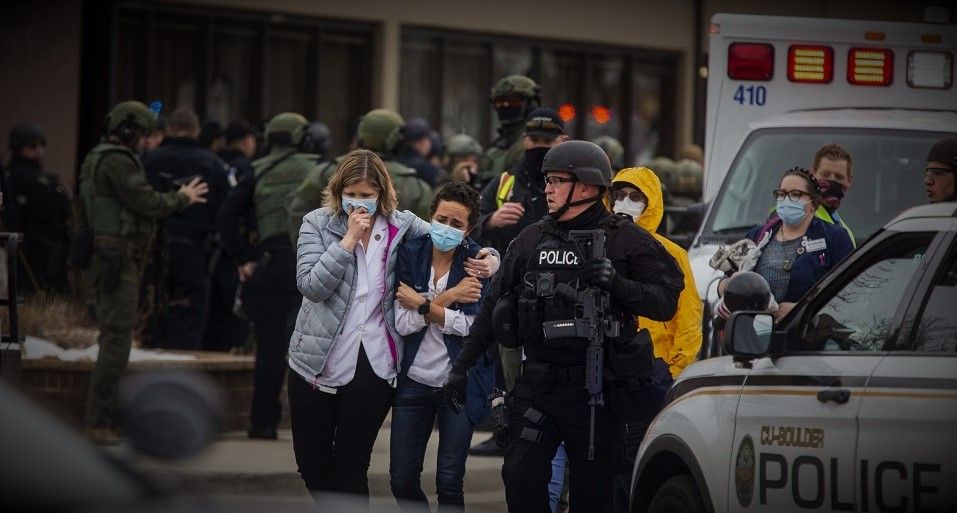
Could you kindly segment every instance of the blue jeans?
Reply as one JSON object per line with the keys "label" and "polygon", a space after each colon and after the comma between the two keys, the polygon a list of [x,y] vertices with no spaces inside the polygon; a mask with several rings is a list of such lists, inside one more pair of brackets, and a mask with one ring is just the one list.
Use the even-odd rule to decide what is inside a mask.
{"label": "blue jeans", "polygon": [[549,501],[549,505],[551,513],[557,513],[559,503],[565,484],[565,473],[567,461],[567,455],[564,442],[561,442],[552,461],[552,475],[548,485]]}
{"label": "blue jeans", "polygon": [[465,411],[455,415],[448,407],[443,390],[419,383],[404,376],[397,386],[392,414],[390,449],[390,483],[393,494],[403,511],[429,511],[428,500],[421,487],[421,476],[426,447],[437,418],[439,431],[439,442],[437,458],[436,486],[440,511],[447,509],[464,510],[463,484],[466,460],[474,428]]}

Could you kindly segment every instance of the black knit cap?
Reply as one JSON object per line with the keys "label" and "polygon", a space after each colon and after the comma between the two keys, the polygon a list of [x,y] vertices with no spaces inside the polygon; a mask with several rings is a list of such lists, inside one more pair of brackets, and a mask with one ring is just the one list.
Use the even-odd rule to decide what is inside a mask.
{"label": "black knit cap", "polygon": [[928,162],[933,161],[943,163],[949,165],[952,171],[957,171],[957,137],[950,137],[936,142],[929,152],[927,159]]}
{"label": "black knit cap", "polygon": [[536,135],[544,137],[550,140],[558,136],[566,133],[564,122],[555,110],[548,108],[538,108],[530,113],[525,128],[525,135]]}

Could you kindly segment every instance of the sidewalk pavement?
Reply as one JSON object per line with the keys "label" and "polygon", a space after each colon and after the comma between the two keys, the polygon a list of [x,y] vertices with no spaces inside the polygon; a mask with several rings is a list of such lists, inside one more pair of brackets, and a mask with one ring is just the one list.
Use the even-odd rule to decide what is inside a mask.
{"label": "sidewalk pavement", "polygon": [[[236,432],[223,435],[202,454],[184,462],[168,462],[139,457],[132,462],[133,466],[162,484],[186,493],[229,498],[239,501],[243,496],[272,498],[297,503],[312,502],[298,474],[289,430],[281,430],[277,441],[249,440],[245,433]],[[464,489],[466,505],[470,511],[506,512],[501,475],[502,457],[468,457]],[[389,484],[389,447],[390,431],[388,419],[376,438],[369,471],[369,485],[372,504],[395,504]],[[438,433],[434,432],[428,444],[422,476],[422,487],[434,508],[435,502],[435,476]],[[476,432],[473,436],[473,444],[483,441],[490,435],[486,432]]]}

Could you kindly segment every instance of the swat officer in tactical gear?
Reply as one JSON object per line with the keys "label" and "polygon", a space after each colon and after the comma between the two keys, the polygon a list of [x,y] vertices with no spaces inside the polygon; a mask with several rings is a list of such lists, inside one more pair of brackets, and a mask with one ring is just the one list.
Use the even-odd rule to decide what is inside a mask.
{"label": "swat officer in tactical gear", "polygon": [[618,140],[610,136],[605,135],[594,138],[591,142],[592,142],[600,147],[604,150],[610,161],[613,173],[616,173],[624,167],[624,148]]}
{"label": "swat officer in tactical gear", "polygon": [[57,175],[44,171],[43,163],[47,140],[41,128],[33,123],[25,122],[14,126],[9,135],[9,149],[11,153],[7,168],[3,173],[3,193],[5,197],[3,216],[3,231],[23,233],[24,237],[20,247],[22,261],[18,267],[18,281],[22,291],[29,293],[35,290],[52,292],[64,294],[68,292],[67,257],[69,242],[68,222],[70,214],[70,201]]}
{"label": "swat officer in tactical gear", "polygon": [[[218,222],[223,244],[229,257],[239,265],[239,278],[244,282],[241,297],[244,309],[252,322],[256,341],[256,361],[249,438],[275,439],[281,411],[279,397],[286,369],[285,359],[294,319],[301,300],[295,277],[296,249],[288,235],[289,218],[288,205],[293,193],[319,161],[317,155],[300,152],[300,148],[308,137],[308,121],[298,113],[282,113],[272,118],[266,125],[265,134],[270,150],[266,156],[253,162],[254,176],[238,184],[229,194],[220,214]],[[242,228],[249,212],[255,213],[258,242],[251,245]]]}
{"label": "swat officer in tactical gear", "polygon": [[[381,157],[392,179],[398,199],[398,209],[403,210],[410,210],[423,219],[430,219],[430,212],[433,190],[426,182],[419,178],[416,171],[396,161],[396,152],[404,139],[405,122],[398,113],[387,109],[374,109],[362,117],[358,125],[356,137],[359,148],[371,150]],[[315,168],[306,179],[295,191],[290,208],[289,238],[294,241],[298,240],[299,230],[304,215],[322,206],[324,191],[342,156]]]}
{"label": "swat officer in tactical gear", "polygon": [[474,188],[481,191],[482,187],[478,177],[478,164],[483,151],[482,145],[472,137],[466,134],[457,134],[448,138],[443,157],[443,167],[451,180],[470,184]]}
{"label": "swat officer in tactical gear", "polygon": [[513,169],[516,162],[521,159],[523,148],[521,142],[525,122],[531,112],[541,106],[541,89],[535,81],[522,75],[509,75],[499,80],[491,89],[490,100],[499,119],[498,135],[490,144],[480,163],[479,178],[483,185],[497,178],[503,170]]}
{"label": "swat officer in tactical gear", "polygon": [[[463,403],[467,384],[466,369],[494,341],[492,315],[498,301],[507,295],[518,298],[513,309],[517,321],[505,323],[498,319],[495,324],[518,326],[511,343],[524,344],[526,360],[510,396],[509,439],[502,472],[509,512],[547,511],[551,461],[560,442],[565,441],[570,467],[570,510],[608,513],[612,508],[611,487],[616,449],[621,446],[620,424],[652,414],[643,402],[643,381],[650,372],[652,353],[646,331],[638,332],[635,315],[663,321],[673,317],[684,279],[676,264],[660,244],[627,217],[610,214],[601,200],[612,179],[609,160],[599,146],[583,141],[568,141],[548,150],[543,163],[549,216],[525,228],[510,245],[488,299],[484,303],[447,378],[446,393],[455,409]],[[601,319],[587,319],[619,327],[617,336],[604,330],[603,378],[598,387],[605,400],[595,403],[593,433],[584,378],[596,375],[585,368],[586,348],[591,340],[565,332],[546,334],[546,326],[559,326],[589,314],[579,297],[600,291],[609,304]],[[588,259],[597,252],[581,244],[573,231],[584,230],[603,239],[606,258]]]}
{"label": "swat officer in tactical gear", "polygon": [[116,105],[106,117],[107,135],[85,158],[81,167],[79,193],[75,214],[78,231],[74,238],[73,262],[83,273],[84,280],[91,291],[96,319],[100,331],[98,356],[91,378],[87,411],[88,435],[98,443],[115,443],[116,435],[112,429],[113,409],[120,377],[127,365],[132,339],[142,269],[148,244],[155,231],[155,220],[183,210],[191,204],[204,203],[208,187],[198,177],[182,185],[174,192],[159,193],[148,183],[145,171],[138,157],[147,142],[145,137],[154,126],[157,115],[140,102],[126,101]]}
{"label": "swat officer in tactical gear", "polygon": [[171,113],[167,123],[166,136],[159,148],[147,154],[143,161],[149,181],[157,190],[165,192],[194,177],[199,177],[210,186],[205,204],[192,206],[180,213],[172,215],[162,222],[162,236],[153,256],[157,279],[156,286],[158,324],[149,346],[168,349],[201,350],[209,313],[210,285],[210,259],[219,257],[214,253],[218,238],[215,223],[218,212],[229,189],[228,181],[229,165],[200,145],[200,118],[191,108],[179,107]]}

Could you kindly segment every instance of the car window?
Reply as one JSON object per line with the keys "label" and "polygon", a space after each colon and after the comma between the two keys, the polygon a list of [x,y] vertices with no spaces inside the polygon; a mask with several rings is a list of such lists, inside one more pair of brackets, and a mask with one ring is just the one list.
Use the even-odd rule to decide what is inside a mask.
{"label": "car window", "polygon": [[957,247],[954,247],[949,257],[940,270],[919,318],[911,339],[907,345],[897,348],[901,350],[928,352],[957,352],[957,304]]}
{"label": "car window", "polygon": [[875,258],[846,282],[842,288],[811,316],[803,339],[804,345],[801,349],[819,351],[877,351],[882,349],[893,327],[892,323],[908,286],[920,264],[934,234],[902,234],[874,250]]}
{"label": "car window", "polygon": [[778,187],[783,171],[796,166],[811,168],[814,153],[825,143],[838,143],[845,147],[852,156],[853,185],[846,194],[839,212],[859,241],[863,241],[901,211],[926,201],[921,173],[926,163],[926,154],[933,143],[945,136],[939,133],[862,129],[768,129],[757,131],[748,139],[728,172],[724,187],[715,198],[715,204],[702,232],[703,237],[728,237],[733,240],[740,239],[746,230],[765,221],[775,204],[770,192]]}

